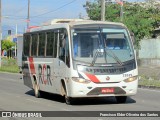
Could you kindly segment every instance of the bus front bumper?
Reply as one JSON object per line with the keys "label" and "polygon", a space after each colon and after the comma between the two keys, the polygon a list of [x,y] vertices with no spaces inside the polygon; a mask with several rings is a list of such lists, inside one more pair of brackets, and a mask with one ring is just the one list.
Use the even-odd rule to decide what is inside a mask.
{"label": "bus front bumper", "polygon": [[73,82],[72,87],[72,89],[71,89],[69,94],[67,94],[71,97],[97,97],[114,96],[132,96],[136,94],[137,92],[138,83],[138,79],[132,82],[128,83],[123,82],[123,81],[119,83],[103,83],[99,84],[93,83],[85,84]]}

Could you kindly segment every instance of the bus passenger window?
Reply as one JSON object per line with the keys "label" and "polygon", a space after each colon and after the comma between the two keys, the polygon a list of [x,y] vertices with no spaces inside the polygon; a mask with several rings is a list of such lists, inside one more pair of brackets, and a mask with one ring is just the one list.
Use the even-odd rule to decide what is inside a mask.
{"label": "bus passenger window", "polygon": [[38,35],[37,34],[33,34],[32,37],[32,42],[31,46],[32,44],[31,51],[31,56],[36,56],[37,52],[37,45]]}
{"label": "bus passenger window", "polygon": [[65,62],[65,36],[61,35],[60,34],[59,43],[59,58]]}
{"label": "bus passenger window", "polygon": [[53,35],[54,33],[54,39],[53,46],[53,50],[54,54],[53,52],[53,57],[56,58],[57,56],[57,48],[58,50],[57,46],[58,36],[58,32],[54,32]]}
{"label": "bus passenger window", "polygon": [[24,44],[23,52],[25,56],[29,56],[30,43],[30,39],[31,39],[30,35],[25,35],[24,38],[24,42],[23,46]]}
{"label": "bus passenger window", "polygon": [[70,66],[70,62],[69,49],[69,45],[68,36],[66,35],[65,48],[66,54],[65,52],[66,56],[66,64],[69,68]]}
{"label": "bus passenger window", "polygon": [[52,32],[48,32],[50,33],[47,33],[47,43],[46,52],[46,56],[52,56],[53,54],[53,48],[54,34]]}
{"label": "bus passenger window", "polygon": [[39,51],[38,55],[40,56],[44,56],[45,44],[45,33],[40,33],[39,36]]}

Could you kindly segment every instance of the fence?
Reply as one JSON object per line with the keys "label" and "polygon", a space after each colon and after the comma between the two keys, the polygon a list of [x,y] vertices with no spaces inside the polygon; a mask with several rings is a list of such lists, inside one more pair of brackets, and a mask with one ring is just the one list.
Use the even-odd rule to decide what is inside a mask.
{"label": "fence", "polygon": [[139,65],[142,66],[148,66],[146,65],[155,66],[160,66],[160,39],[143,39],[145,40],[141,40],[140,44],[141,48],[139,51],[138,60]]}

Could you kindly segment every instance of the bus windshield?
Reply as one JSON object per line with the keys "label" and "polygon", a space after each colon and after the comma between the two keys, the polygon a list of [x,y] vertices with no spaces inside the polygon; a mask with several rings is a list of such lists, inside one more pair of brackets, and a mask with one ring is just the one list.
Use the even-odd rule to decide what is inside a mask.
{"label": "bus windshield", "polygon": [[78,28],[72,29],[72,39],[73,59],[80,62],[84,62],[88,63],[92,65],[105,64],[112,64],[117,63],[121,64],[124,62],[134,59],[133,49],[129,35],[126,29],[124,28],[102,28],[98,27],[100,28]]}

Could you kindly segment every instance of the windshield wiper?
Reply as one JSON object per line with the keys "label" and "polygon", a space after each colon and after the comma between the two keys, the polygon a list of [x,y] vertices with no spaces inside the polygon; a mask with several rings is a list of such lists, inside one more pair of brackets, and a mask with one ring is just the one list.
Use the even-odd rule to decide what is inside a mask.
{"label": "windshield wiper", "polygon": [[[107,64],[107,60],[106,56],[107,58],[106,54],[112,57],[116,62],[122,66],[123,64],[120,59],[116,56],[112,50],[106,48],[108,47],[105,45],[107,45],[105,39],[103,39],[104,45],[105,59]],[[110,55],[111,52],[112,55]],[[109,52],[109,53],[108,54],[108,52]]]}
{"label": "windshield wiper", "polygon": [[105,49],[105,53],[106,53],[113,58],[114,58],[115,61],[122,66],[123,64],[119,58],[114,54],[112,50],[108,49],[106,51],[106,47]]}
{"label": "windshield wiper", "polygon": [[[98,39],[99,49],[97,49],[94,56],[92,61],[91,66],[94,66],[95,63],[99,54],[101,53],[101,49],[105,50],[103,51],[104,53],[104,55],[106,63],[107,63],[107,58],[106,54],[112,57],[116,62],[122,66],[123,64],[119,58],[114,54],[112,50],[107,49],[106,45],[106,41],[103,39],[102,34],[101,28],[99,26],[100,32],[100,37],[99,35],[100,39]],[[101,47],[100,44],[100,40],[102,42],[103,40],[104,47]]]}
{"label": "windshield wiper", "polygon": [[99,50],[101,49],[97,49],[94,56],[92,61],[91,66],[95,66],[94,65],[97,59],[98,54],[99,56],[100,51]]}

